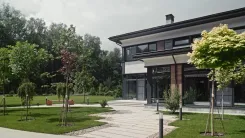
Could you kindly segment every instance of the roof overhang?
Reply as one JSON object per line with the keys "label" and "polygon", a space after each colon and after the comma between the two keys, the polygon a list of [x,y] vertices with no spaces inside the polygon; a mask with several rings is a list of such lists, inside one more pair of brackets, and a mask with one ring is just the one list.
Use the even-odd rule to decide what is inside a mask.
{"label": "roof overhang", "polygon": [[188,54],[180,54],[178,55],[171,55],[159,57],[148,58],[142,59],[140,59],[144,62],[145,66],[145,67],[156,66],[166,65],[175,64],[187,63],[187,62],[189,58],[187,55]]}
{"label": "roof overhang", "polygon": [[121,44],[121,40],[123,40],[138,37],[153,34],[162,32],[169,31],[177,29],[199,25],[222,20],[238,17],[243,16],[245,15],[245,8],[239,8],[241,9],[237,9],[229,11],[218,13],[210,15],[192,19],[174,23],[156,27],[151,28],[137,31],[111,37],[108,39],[119,44]]}

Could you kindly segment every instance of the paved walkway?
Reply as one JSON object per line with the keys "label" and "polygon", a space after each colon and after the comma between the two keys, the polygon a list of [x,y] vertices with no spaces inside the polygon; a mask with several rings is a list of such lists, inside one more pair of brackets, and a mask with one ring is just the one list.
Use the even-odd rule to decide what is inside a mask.
{"label": "paved walkway", "polygon": [[[99,121],[107,122],[110,126],[104,128],[100,128],[91,132],[88,132],[84,134],[81,134],[77,133],[76,135],[80,137],[91,138],[145,138],[156,137],[157,134],[159,129],[158,127],[159,119],[159,115],[157,114],[156,113],[154,109],[148,109],[144,108],[144,103],[140,102],[129,101],[127,102],[120,101],[116,102],[112,103],[114,102],[109,103],[110,107],[117,111],[110,113],[98,115],[106,118]],[[164,115],[164,128],[165,134],[173,130],[175,128],[171,126],[168,126],[168,123],[172,122],[177,119],[174,116]],[[84,133],[84,131],[81,132]]]}
{"label": "paved walkway", "polygon": [[[135,101],[112,101],[108,103],[115,111],[111,113],[98,114],[106,118],[98,121],[107,122],[109,124],[104,126],[92,129],[83,130],[74,132],[69,134],[73,136],[54,135],[38,133],[15,130],[3,128],[0,128],[1,137],[6,138],[152,138],[156,137],[158,130],[159,115],[155,111],[154,109],[148,109],[143,107],[145,102]],[[175,128],[167,124],[177,119],[172,116],[164,115],[164,132],[165,134],[173,130]],[[80,107],[85,105],[75,105]],[[99,106],[97,105],[90,105],[93,106]],[[59,104],[55,107],[60,106]],[[46,107],[44,106],[38,106],[41,107]]]}
{"label": "paved walkway", "polygon": [[3,138],[79,138],[75,136],[68,136],[56,135],[46,134],[40,133],[30,132],[15,130],[11,129],[3,128],[0,127],[0,137]]}

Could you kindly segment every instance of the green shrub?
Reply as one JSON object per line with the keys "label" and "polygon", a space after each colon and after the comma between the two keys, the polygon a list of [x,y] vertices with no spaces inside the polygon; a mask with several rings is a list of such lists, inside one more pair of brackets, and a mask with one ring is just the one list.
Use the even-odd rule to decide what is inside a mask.
{"label": "green shrub", "polygon": [[176,113],[174,112],[179,109],[180,97],[179,91],[176,87],[175,89],[171,90],[173,91],[169,90],[164,91],[164,96],[165,104],[166,108],[172,111],[172,113]]}
{"label": "green shrub", "polygon": [[14,95],[16,94],[12,89],[9,93],[9,94]]}
{"label": "green shrub", "polygon": [[100,104],[102,108],[105,108],[106,105],[108,105],[107,100],[105,99],[101,101],[100,100]]}
{"label": "green shrub", "polygon": [[189,104],[193,104],[196,100],[197,96],[197,92],[196,89],[195,89],[191,87],[186,91],[184,98],[183,96],[184,103]]}
{"label": "green shrub", "polygon": [[18,95],[21,99],[22,103],[25,103],[26,97],[28,95],[29,102],[33,100],[33,97],[35,94],[36,85],[34,83],[30,82],[25,82],[21,84],[18,89]]}
{"label": "green shrub", "polygon": [[118,85],[114,91],[114,95],[113,93],[114,98],[117,98],[122,97],[122,89],[121,85]]}
{"label": "green shrub", "polygon": [[4,96],[9,97],[13,97],[15,95],[11,94],[7,94]]}

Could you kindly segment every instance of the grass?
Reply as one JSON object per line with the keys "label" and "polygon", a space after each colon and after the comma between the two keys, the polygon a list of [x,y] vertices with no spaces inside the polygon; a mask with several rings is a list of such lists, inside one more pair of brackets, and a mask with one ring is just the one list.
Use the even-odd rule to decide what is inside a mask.
{"label": "grass", "polygon": [[[21,105],[21,101],[19,97],[6,97],[6,103],[7,107],[21,106],[19,105]],[[107,96],[89,96],[89,103],[91,104],[100,103],[98,102],[104,99],[108,100],[107,101],[115,99],[113,97]],[[31,104],[33,105],[37,105],[38,102],[41,105],[45,104],[46,100],[45,102],[46,96],[34,96],[33,100]],[[82,104],[83,102],[84,97],[82,96],[71,96],[70,99],[74,100],[75,104]],[[57,101],[58,99],[59,98],[55,95],[51,96],[47,96],[47,98],[50,100],[55,100]],[[0,108],[2,105],[1,100],[3,99],[0,99]],[[60,103],[61,103],[63,102],[53,102],[53,104]],[[85,101],[86,103],[86,98]]]}
{"label": "grass", "polygon": [[[187,113],[186,113],[185,114],[184,112],[183,117],[184,120],[180,121],[178,120],[168,125],[170,125],[178,127],[178,128],[163,138],[205,138],[210,136],[202,136],[201,137],[200,132],[204,132],[205,130],[208,114]],[[218,115],[214,115],[216,119],[215,120],[214,127],[216,132],[225,132],[225,136],[222,137],[227,138],[244,138],[245,136],[245,116],[233,116],[225,115],[224,118],[223,122],[225,131],[223,129],[222,124],[220,120],[220,116]],[[166,114],[166,112],[163,113]]]}
{"label": "grass", "polygon": [[35,120],[29,121],[18,121],[25,112],[24,109],[8,109],[8,114],[7,116],[3,116],[1,112],[0,117],[0,127],[2,127],[20,130],[36,132],[55,134],[61,134],[73,131],[87,128],[104,124],[106,123],[95,121],[101,118],[99,117],[94,116],[90,116],[88,115],[92,114],[111,111],[110,110],[110,108],[85,107],[81,108],[75,108],[75,107],[71,109],[72,111],[72,118],[70,113],[69,115],[68,113],[69,120],[73,122],[73,126],[64,127],[58,126],[59,122],[59,118],[61,110],[61,108],[36,108],[30,109],[32,119],[33,118],[35,118]]}

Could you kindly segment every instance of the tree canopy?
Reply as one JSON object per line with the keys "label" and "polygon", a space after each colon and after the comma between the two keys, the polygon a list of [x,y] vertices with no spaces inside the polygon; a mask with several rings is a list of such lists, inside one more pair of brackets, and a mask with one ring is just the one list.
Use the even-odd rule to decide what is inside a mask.
{"label": "tree canopy", "polygon": [[[65,72],[60,72],[61,70],[65,71],[62,61],[62,55],[61,51],[65,50],[73,55],[76,55],[76,59],[73,70],[69,77],[70,80],[76,79],[76,72],[85,72],[94,80],[90,86],[94,88],[96,92],[100,84],[103,84],[109,78],[113,81],[111,89],[116,89],[121,82],[121,68],[120,64],[121,60],[121,51],[119,48],[109,51],[101,49],[101,41],[99,37],[85,32],[84,37],[77,32],[75,25],[67,25],[63,23],[52,23],[48,26],[43,19],[35,18],[26,18],[24,14],[7,4],[0,5],[0,16],[1,20],[0,25],[0,51],[7,51],[5,55],[0,55],[0,58],[7,55],[6,66],[6,70],[5,75],[8,76],[9,84],[5,84],[7,93],[11,91],[17,91],[17,89],[20,85],[22,80],[25,78],[36,84],[36,94],[55,93],[55,90],[47,89],[47,86],[53,86],[52,83],[63,83],[65,80]],[[43,73],[47,73],[50,74],[51,78],[43,78]],[[3,61],[0,61],[1,66],[0,70],[2,70]],[[44,92],[48,90],[51,92]],[[6,73],[8,69],[9,73]],[[73,81],[68,81],[72,83]]]}
{"label": "tree canopy", "polygon": [[226,86],[233,80],[238,81],[236,82],[241,82],[245,76],[245,72],[243,61],[245,61],[245,33],[238,34],[233,30],[228,28],[228,25],[222,25],[213,28],[210,32],[204,31],[201,33],[202,37],[200,40],[196,39],[192,45],[192,52],[188,54],[189,58],[189,63],[194,64],[197,68],[208,69],[212,69],[210,74],[213,75],[215,80],[218,84],[218,89],[222,88]]}
{"label": "tree canopy", "polygon": [[30,75],[36,76],[35,75],[39,72],[41,65],[46,62],[49,58],[50,57],[46,50],[42,49],[37,49],[38,46],[25,42],[17,42],[15,46],[9,46],[10,50],[9,58],[10,62],[9,66],[11,67],[13,73],[17,75],[21,78],[28,79]]}

